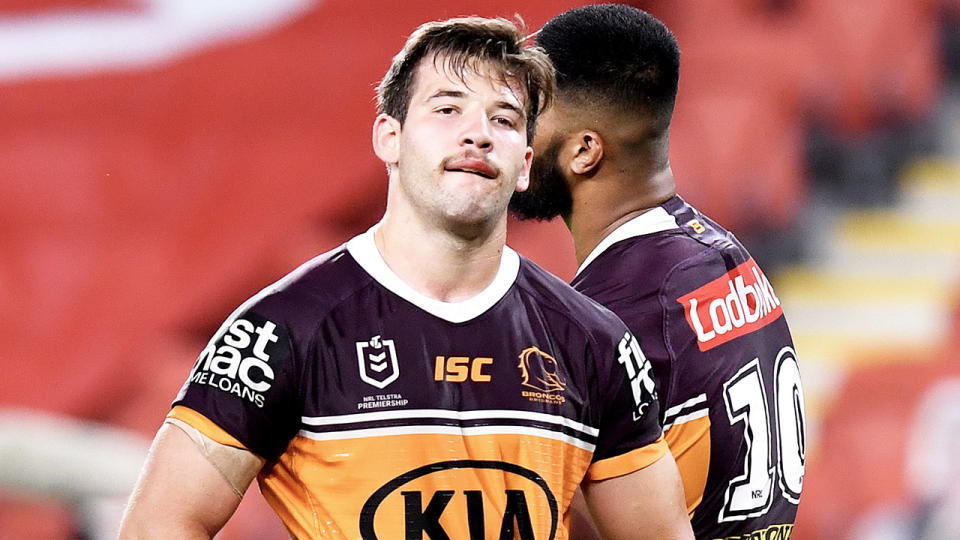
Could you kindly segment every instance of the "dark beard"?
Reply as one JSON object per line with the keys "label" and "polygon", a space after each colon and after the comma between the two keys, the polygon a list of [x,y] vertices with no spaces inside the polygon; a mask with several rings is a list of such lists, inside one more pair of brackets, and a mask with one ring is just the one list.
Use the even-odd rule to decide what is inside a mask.
{"label": "dark beard", "polygon": [[532,163],[529,187],[525,191],[513,193],[509,205],[510,212],[521,220],[548,220],[558,216],[568,217],[572,211],[572,194],[559,166],[558,159],[561,143],[560,139],[554,139],[549,145],[543,155],[535,156]]}

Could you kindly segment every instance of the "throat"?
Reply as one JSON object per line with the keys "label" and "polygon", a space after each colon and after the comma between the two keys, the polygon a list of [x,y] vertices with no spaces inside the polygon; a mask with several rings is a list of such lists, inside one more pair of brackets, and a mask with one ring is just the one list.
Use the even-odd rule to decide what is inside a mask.
{"label": "throat", "polygon": [[497,238],[487,238],[482,241],[464,241],[449,234],[435,232],[414,235],[398,234],[384,222],[374,233],[375,244],[387,266],[405,283],[419,293],[438,301],[447,302],[460,302],[468,300],[483,292],[495,279],[499,270],[505,242],[505,234]]}

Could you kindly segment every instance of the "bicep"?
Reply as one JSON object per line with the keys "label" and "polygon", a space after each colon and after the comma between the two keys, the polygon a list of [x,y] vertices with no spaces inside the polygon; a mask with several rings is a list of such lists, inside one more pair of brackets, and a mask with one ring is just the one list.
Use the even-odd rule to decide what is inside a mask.
{"label": "bicep", "polygon": [[600,540],[599,534],[590,515],[588,506],[583,496],[581,489],[577,489],[570,504],[569,513],[569,536],[571,539],[584,540]]}
{"label": "bicep", "polygon": [[693,535],[684,504],[684,494],[675,462],[669,451],[655,462],[644,468],[625,475],[598,481],[583,483],[583,491],[597,527],[604,538],[616,540],[663,539],[692,539]]}
{"label": "bicep", "polygon": [[[166,422],[160,429],[152,445],[142,472],[128,504],[121,526],[121,538],[210,538],[222,527],[237,508],[240,498],[222,472],[205,456],[200,447],[181,429]],[[248,467],[254,462],[259,462],[260,458],[244,450],[246,456],[237,459]]]}
{"label": "bicep", "polygon": [[694,512],[702,500],[709,470],[711,446],[709,415],[698,418],[674,425],[664,433],[664,437],[676,462],[682,479],[688,514],[692,518]]}

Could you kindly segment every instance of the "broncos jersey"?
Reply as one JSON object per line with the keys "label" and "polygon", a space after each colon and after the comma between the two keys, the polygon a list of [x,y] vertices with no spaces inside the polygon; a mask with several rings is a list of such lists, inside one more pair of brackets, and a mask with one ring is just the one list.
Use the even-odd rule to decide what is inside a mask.
{"label": "broncos jersey", "polygon": [[584,479],[599,480],[630,473],[655,462],[665,451],[651,366],[630,332],[617,317],[505,246],[496,278],[482,293],[465,302],[445,303],[421,295],[399,279],[382,260],[370,231],[311,261],[244,303],[227,319],[199,357],[170,413],[220,442],[249,449],[268,461],[257,478],[262,492],[294,538],[406,539],[567,538],[567,511],[573,493]]}
{"label": "broncos jersey", "polygon": [[666,203],[622,225],[601,242],[582,264],[572,285],[618,314],[640,341],[646,356],[653,363],[665,437],[681,471],[693,527],[697,538],[790,538],[803,482],[805,456],[803,396],[796,353],[779,300],[766,276],[735,237],[676,196]]}

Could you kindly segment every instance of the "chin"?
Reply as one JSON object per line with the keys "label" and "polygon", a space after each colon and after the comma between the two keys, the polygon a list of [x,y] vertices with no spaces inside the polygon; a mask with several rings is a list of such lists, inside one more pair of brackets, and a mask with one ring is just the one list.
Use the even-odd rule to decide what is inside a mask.
{"label": "chin", "polygon": [[505,216],[505,211],[498,212],[494,212],[489,209],[484,209],[474,208],[458,212],[447,212],[445,220],[449,229],[460,236],[473,236],[484,234],[493,229],[496,224]]}

